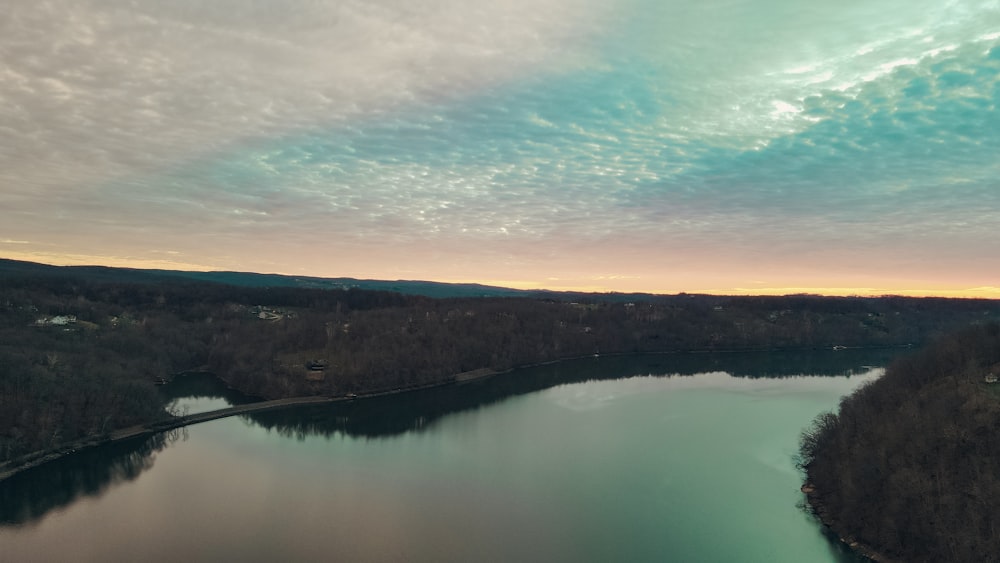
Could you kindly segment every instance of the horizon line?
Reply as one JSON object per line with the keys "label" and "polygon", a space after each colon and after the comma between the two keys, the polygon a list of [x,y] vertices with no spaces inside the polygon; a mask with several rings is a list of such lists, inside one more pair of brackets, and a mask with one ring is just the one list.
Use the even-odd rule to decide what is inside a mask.
{"label": "horizon line", "polygon": [[562,293],[679,295],[685,294],[724,297],[781,296],[800,296],[880,298],[893,297],[973,299],[1000,300],[1000,287],[986,286],[967,288],[884,288],[841,286],[777,286],[751,288],[739,286],[720,288],[621,289],[602,285],[584,284],[562,285],[529,280],[455,279],[372,277],[353,275],[332,275],[270,271],[237,270],[159,260],[154,261],[114,258],[100,262],[75,259],[70,257],[61,260],[53,256],[47,261],[19,257],[6,259],[57,267],[101,267],[150,271],[157,270],[169,270],[181,272],[253,274],[326,279],[346,278],[361,281],[403,282],[422,282],[459,285],[479,285],[511,290]]}

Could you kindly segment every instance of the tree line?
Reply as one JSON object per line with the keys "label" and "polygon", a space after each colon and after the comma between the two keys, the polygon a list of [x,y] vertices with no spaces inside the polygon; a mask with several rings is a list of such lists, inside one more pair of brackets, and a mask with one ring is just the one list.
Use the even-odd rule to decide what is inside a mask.
{"label": "tree line", "polygon": [[114,269],[103,269],[97,278],[53,270],[0,271],[0,462],[74,441],[165,417],[166,400],[154,385],[184,370],[210,370],[242,393],[268,398],[314,394],[337,395],[414,387],[451,381],[459,373],[483,369],[497,371],[551,360],[598,354],[706,350],[828,348],[834,346],[893,346],[920,342],[951,327],[1000,318],[1000,303],[984,300],[790,297],[728,297],[682,294],[623,301],[620,295],[567,296],[567,301],[554,298],[430,298],[383,291],[245,287],[172,278],[144,278],[134,271],[116,278]]}

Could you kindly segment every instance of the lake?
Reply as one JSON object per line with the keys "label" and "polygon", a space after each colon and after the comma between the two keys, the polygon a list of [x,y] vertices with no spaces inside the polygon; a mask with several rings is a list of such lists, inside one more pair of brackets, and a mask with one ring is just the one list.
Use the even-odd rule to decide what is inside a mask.
{"label": "lake", "polygon": [[[493,378],[396,396],[223,419],[147,438],[86,451],[0,482],[0,558],[12,561],[680,561],[856,561],[802,508],[801,475],[793,463],[799,434],[818,413],[836,408],[841,397],[878,375],[895,351],[845,351],[839,352],[699,354],[591,358],[520,370]],[[247,401],[206,376],[190,376],[165,387],[177,400],[174,409],[195,413]]]}

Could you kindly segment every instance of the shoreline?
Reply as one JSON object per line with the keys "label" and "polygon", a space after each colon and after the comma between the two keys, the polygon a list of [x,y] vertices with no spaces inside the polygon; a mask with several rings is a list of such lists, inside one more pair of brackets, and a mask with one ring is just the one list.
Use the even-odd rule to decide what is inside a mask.
{"label": "shoreline", "polygon": [[822,526],[853,552],[871,561],[878,563],[898,563],[898,560],[887,557],[869,545],[861,543],[851,536],[845,537],[826,517],[826,508],[820,499],[820,494],[811,482],[807,482],[799,489],[806,496],[807,506]]}
{"label": "shoreline", "polygon": [[[240,415],[299,406],[339,403],[401,394],[474,381],[510,372],[519,367],[501,371],[481,369],[453,375],[451,379],[429,384],[338,396],[315,395],[265,400],[161,420],[117,430],[102,436],[92,436],[68,443],[52,449],[29,454],[0,466],[0,483],[19,473],[73,454],[80,450],[147,436],[218,419]],[[524,368],[546,364],[533,364]]]}
{"label": "shoreline", "polygon": [[[315,395],[266,400],[200,413],[153,421],[145,424],[121,429],[99,436],[91,436],[50,449],[31,453],[0,465],[0,483],[19,473],[73,454],[80,450],[150,435],[213,420],[244,414],[312,404],[325,404],[374,398],[467,383],[509,373],[518,370],[590,358],[611,357],[634,355],[665,355],[682,354],[820,351],[834,349],[826,347],[791,349],[777,348],[747,348],[680,350],[657,352],[610,352],[561,358],[512,367],[504,370],[482,368],[454,374],[450,378],[434,383],[354,394],[331,396]],[[908,346],[898,346],[852,347],[843,349],[885,349]]]}

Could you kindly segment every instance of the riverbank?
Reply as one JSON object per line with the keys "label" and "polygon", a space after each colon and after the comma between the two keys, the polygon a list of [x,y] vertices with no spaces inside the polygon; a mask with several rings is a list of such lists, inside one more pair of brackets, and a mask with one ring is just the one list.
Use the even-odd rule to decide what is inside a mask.
{"label": "riverbank", "polygon": [[995,382],[1000,369],[1000,324],[975,325],[943,338],[917,353],[894,362],[884,375],[842,400],[837,411],[823,414],[801,435],[799,463],[805,470],[814,509],[828,527],[850,543],[864,544],[878,561],[983,561],[1000,552],[1000,517],[995,509],[1000,503],[1000,483],[995,476],[1000,457],[1000,396]]}
{"label": "riverbank", "polygon": [[[500,370],[482,368],[459,373],[441,381],[426,384],[337,396],[320,396],[314,395],[264,400],[202,413],[173,417],[114,431],[105,435],[88,437],[48,450],[33,453],[0,465],[0,482],[16,474],[75,453],[80,450],[147,436],[212,420],[238,415],[297,406],[323,404],[367,399],[467,383],[509,373],[518,370],[590,358],[627,356],[636,354],[628,352],[612,352],[556,359]],[[649,353],[645,355],[671,355],[721,353],[727,354],[773,352],[819,351],[815,348],[805,349],[743,348],[722,350],[681,350]],[[895,347],[871,347],[865,349],[886,349]],[[230,388],[235,389],[223,378],[219,378]],[[191,372],[203,371],[198,369]]]}
{"label": "riverbank", "polygon": [[482,379],[509,372],[514,369],[502,371],[484,369],[457,374],[451,379],[430,384],[340,396],[306,396],[260,401],[206,412],[180,416],[117,430],[102,436],[94,436],[71,442],[49,450],[33,453],[0,465],[0,482],[22,472],[76,453],[80,450],[147,436],[218,419],[297,406],[327,404],[368,399],[424,390]]}
{"label": "riverbank", "polygon": [[330,402],[347,399],[343,398],[309,397],[299,397],[270,401],[266,401],[162,420],[117,430],[102,436],[93,436],[65,444],[53,449],[27,455],[0,466],[0,482],[18,473],[75,453],[84,449],[146,436],[182,427],[236,415],[306,404]]}
{"label": "riverbank", "polygon": [[[0,526],[0,542],[8,559],[71,560],[76,537],[87,536],[85,548],[103,561],[127,558],[204,560],[218,553],[295,560],[393,558],[381,533],[387,518],[404,524],[390,546],[405,548],[409,558],[443,561],[474,560],[484,552],[503,560],[598,561],[751,561],[837,563],[854,560],[796,506],[800,479],[790,458],[790,446],[815,409],[832,408],[844,394],[874,377],[849,374],[813,359],[814,369],[791,368],[771,378],[727,369],[744,361],[692,355],[686,358],[590,358],[427,391],[365,401],[298,407],[235,417],[93,449],[24,473],[0,485],[8,521]],[[214,409],[229,406],[206,396],[179,404]],[[767,355],[758,355],[754,367],[769,370]]]}
{"label": "riverbank", "polygon": [[899,561],[888,557],[880,553],[870,546],[859,542],[851,536],[845,536],[829,518],[827,510],[821,500],[821,495],[811,483],[806,483],[800,489],[806,495],[807,504],[812,512],[827,530],[855,553],[871,561],[879,563],[899,563]]}

